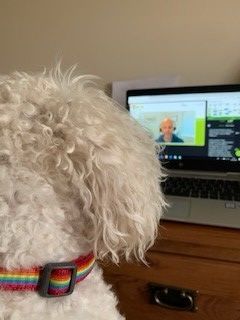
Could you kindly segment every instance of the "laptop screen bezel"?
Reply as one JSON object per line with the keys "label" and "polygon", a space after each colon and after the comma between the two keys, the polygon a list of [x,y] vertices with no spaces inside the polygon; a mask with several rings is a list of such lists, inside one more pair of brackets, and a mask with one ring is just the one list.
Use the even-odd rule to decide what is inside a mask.
{"label": "laptop screen bezel", "polygon": [[[225,172],[240,172],[240,161],[217,160],[208,158],[203,158],[199,159],[190,159],[163,161],[163,165],[169,169],[192,170],[202,171]],[[178,87],[163,88],[145,89],[140,89],[128,90],[126,93],[126,106],[129,112],[129,107],[128,100],[130,96],[160,95],[177,94],[206,93],[229,92],[240,92],[240,84],[231,84],[227,85],[222,85],[200,86]]]}

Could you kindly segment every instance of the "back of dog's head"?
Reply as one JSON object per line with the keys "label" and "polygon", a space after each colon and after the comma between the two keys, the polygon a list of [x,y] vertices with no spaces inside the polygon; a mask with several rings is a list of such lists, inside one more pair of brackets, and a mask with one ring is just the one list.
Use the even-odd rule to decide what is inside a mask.
{"label": "back of dog's head", "polygon": [[86,76],[72,77],[70,71],[63,76],[58,68],[55,73],[32,75],[17,73],[0,80],[0,236],[1,264],[11,267],[32,265],[59,259],[66,260],[93,250],[97,258],[109,257],[116,263],[121,256],[129,259],[133,256],[143,261],[145,251],[153,242],[156,236],[159,219],[165,204],[159,185],[162,176],[160,164],[157,157],[155,144],[148,134],[129,116],[127,111],[115,103],[93,84],[93,78]]}

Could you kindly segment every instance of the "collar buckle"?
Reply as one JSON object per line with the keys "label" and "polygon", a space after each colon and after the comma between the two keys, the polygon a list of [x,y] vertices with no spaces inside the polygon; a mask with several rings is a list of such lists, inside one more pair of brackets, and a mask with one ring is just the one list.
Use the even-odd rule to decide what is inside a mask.
{"label": "collar buckle", "polygon": [[[71,294],[73,291],[75,286],[77,274],[77,265],[73,262],[62,262],[60,263],[49,263],[45,265],[41,271],[40,275],[40,279],[38,287],[38,292],[40,296],[49,298],[66,296]],[[67,289],[68,290],[63,292],[55,294],[54,294],[48,291],[51,287],[51,275],[53,271],[57,271],[60,270],[70,270],[71,272],[69,284]]]}

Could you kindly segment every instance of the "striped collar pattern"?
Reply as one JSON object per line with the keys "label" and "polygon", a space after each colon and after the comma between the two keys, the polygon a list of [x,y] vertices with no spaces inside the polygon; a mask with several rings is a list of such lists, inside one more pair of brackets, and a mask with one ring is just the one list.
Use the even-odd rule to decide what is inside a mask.
{"label": "striped collar pattern", "polygon": [[[34,267],[30,269],[8,270],[0,267],[0,290],[9,291],[37,291],[39,287],[40,283],[41,273],[43,267]],[[71,270],[62,268],[63,269],[52,270],[49,282],[48,292],[53,296],[60,296],[67,292],[70,284],[71,278]],[[94,255],[91,253],[85,256],[81,256],[75,260],[71,262],[75,265],[77,270],[75,283],[78,283],[84,280],[94,267],[95,261]]]}

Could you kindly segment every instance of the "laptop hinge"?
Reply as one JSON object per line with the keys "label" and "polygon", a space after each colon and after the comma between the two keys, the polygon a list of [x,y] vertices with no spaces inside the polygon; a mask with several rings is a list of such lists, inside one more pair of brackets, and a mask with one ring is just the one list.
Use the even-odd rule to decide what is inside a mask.
{"label": "laptop hinge", "polygon": [[195,171],[187,170],[189,171],[183,170],[167,170],[166,172],[168,176],[185,177],[209,179],[228,179],[232,180],[232,179],[236,180],[240,180],[240,173],[238,172],[217,172],[199,171]]}
{"label": "laptop hinge", "polygon": [[240,172],[227,172],[227,177],[232,178],[239,179],[240,181]]}

